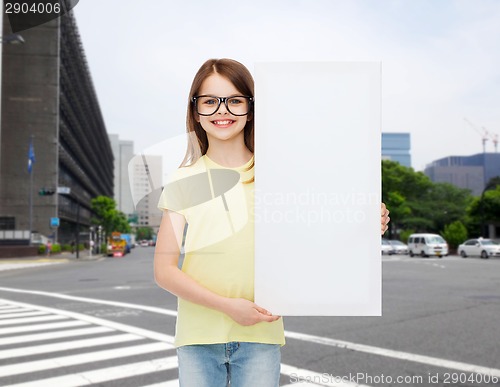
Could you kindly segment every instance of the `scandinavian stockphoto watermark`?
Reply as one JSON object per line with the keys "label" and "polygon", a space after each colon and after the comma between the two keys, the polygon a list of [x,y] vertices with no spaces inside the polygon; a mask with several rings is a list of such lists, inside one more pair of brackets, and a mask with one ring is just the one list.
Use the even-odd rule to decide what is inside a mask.
{"label": "scandinavian stockphoto watermark", "polygon": [[254,214],[256,223],[299,223],[308,226],[315,224],[345,224],[362,223],[366,221],[366,211],[368,207],[378,202],[377,195],[373,193],[353,192],[346,193],[324,192],[318,192],[310,188],[306,188],[300,192],[262,192],[257,189],[255,191],[255,206]]}
{"label": "scandinavian stockphoto watermark", "polygon": [[436,384],[451,385],[471,383],[472,384],[483,384],[498,383],[500,378],[490,375],[478,373],[451,372],[435,373],[430,372],[425,375],[387,375],[383,374],[373,375],[361,372],[347,374],[342,376],[326,373],[311,375],[301,375],[297,373],[290,374],[290,384],[303,383],[311,383],[324,385],[336,384],[334,385],[349,384],[370,384],[405,385]]}

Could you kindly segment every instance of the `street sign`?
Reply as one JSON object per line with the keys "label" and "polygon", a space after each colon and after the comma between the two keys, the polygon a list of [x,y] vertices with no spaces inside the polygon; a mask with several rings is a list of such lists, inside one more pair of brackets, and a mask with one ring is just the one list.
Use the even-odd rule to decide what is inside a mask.
{"label": "street sign", "polygon": [[52,217],[50,220],[50,227],[56,228],[59,227],[60,223],[60,219],[57,217]]}
{"label": "street sign", "polygon": [[60,194],[70,194],[71,190],[70,187],[57,187],[57,193]]}

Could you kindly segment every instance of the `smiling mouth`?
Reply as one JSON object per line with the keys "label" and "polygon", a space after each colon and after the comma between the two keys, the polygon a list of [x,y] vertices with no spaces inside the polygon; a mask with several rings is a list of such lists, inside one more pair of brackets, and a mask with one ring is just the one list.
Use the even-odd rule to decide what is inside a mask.
{"label": "smiling mouth", "polygon": [[211,122],[217,126],[228,126],[235,122],[234,120],[216,120]]}

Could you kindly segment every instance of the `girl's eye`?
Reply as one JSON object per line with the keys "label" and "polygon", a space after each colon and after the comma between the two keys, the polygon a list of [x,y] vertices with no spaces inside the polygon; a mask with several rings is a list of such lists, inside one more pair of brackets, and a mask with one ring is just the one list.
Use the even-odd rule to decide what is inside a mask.
{"label": "girl's eye", "polygon": [[229,104],[234,105],[242,104],[244,101],[240,98],[232,98],[228,100]]}
{"label": "girl's eye", "polygon": [[204,98],[203,103],[209,105],[213,105],[217,104],[217,100],[213,98],[209,99],[205,99]]}

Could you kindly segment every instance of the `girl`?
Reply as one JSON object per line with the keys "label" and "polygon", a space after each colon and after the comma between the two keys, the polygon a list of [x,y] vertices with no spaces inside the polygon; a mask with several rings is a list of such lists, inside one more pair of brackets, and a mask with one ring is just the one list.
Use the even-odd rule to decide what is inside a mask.
{"label": "girl", "polygon": [[[254,253],[253,208],[253,170],[254,162],[253,79],[248,70],[240,63],[229,59],[212,59],[204,63],[195,76],[189,96],[187,115],[187,132],[196,137],[189,144],[183,167],[178,169],[162,193],[159,206],[164,212],[158,236],[154,260],[155,279],[160,286],[178,297],[178,312],[175,343],[179,361],[179,379],[181,387],[221,387],[229,385],[236,387],[275,387],[279,385],[280,369],[280,347],[285,343],[282,319],[254,303],[253,260]],[[189,224],[185,238],[185,256],[181,271],[178,264],[184,229]],[[382,204],[381,233],[387,229],[388,212]]]}

